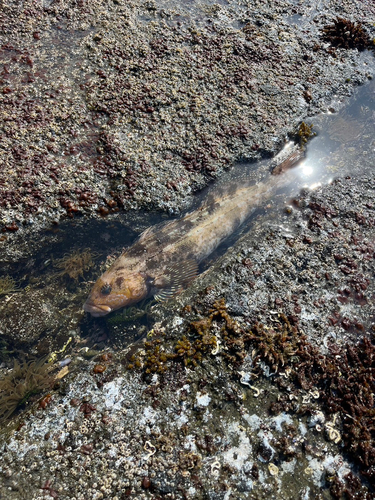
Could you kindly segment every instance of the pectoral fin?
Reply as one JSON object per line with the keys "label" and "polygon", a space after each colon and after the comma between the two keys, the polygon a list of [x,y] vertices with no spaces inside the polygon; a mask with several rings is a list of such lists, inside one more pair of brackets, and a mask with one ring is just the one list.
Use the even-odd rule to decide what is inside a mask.
{"label": "pectoral fin", "polygon": [[186,288],[190,283],[198,274],[198,264],[193,260],[189,260],[174,264],[167,268],[165,275],[162,278],[165,284],[153,297],[158,301],[164,301],[176,295]]}

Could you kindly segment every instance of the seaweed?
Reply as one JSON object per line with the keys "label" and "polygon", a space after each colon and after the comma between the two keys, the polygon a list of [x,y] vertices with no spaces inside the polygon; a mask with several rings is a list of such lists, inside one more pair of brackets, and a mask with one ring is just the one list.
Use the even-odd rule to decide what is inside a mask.
{"label": "seaweed", "polygon": [[350,472],[341,479],[336,475],[332,477],[327,478],[331,495],[336,500],[346,499],[351,500],[373,500],[373,496],[363,484],[362,486],[360,479],[351,472]]}
{"label": "seaweed", "polygon": [[267,326],[255,321],[250,328],[243,329],[228,313],[225,305],[224,299],[216,301],[210,317],[224,320],[224,324],[221,328],[221,333],[225,347],[221,354],[236,366],[240,365],[251,348],[253,352],[253,365],[255,369],[263,363],[269,366],[272,371],[277,372],[295,356],[303,336],[298,329],[286,315],[281,313],[271,326]]}
{"label": "seaweed", "polygon": [[302,122],[299,127],[297,133],[297,135],[299,143],[301,150],[304,150],[308,141],[313,137],[316,135],[313,131],[313,124],[308,124],[304,122]]}
{"label": "seaweed", "polygon": [[21,290],[17,285],[17,283],[11,276],[7,275],[0,277],[0,296],[3,295],[8,295],[6,294],[17,292]]}
{"label": "seaweed", "polygon": [[28,361],[24,360],[21,363],[14,359],[14,365],[12,370],[0,380],[0,423],[7,421],[17,410],[23,407],[33,399],[33,396],[40,394],[50,389],[53,386],[55,378],[50,374],[51,365],[46,363],[47,356],[40,359]]}
{"label": "seaweed", "polygon": [[149,301],[149,299],[145,299],[140,303],[138,307],[134,306],[127,307],[123,309],[120,313],[113,315],[106,319],[106,323],[112,325],[116,325],[130,322],[134,322],[136,320],[141,318],[149,313],[151,308],[156,302],[155,300]]}
{"label": "seaweed", "polygon": [[[144,357],[132,354],[128,368],[141,368],[147,373],[164,373],[168,368],[170,361],[181,362],[186,366],[196,367],[208,356],[220,354],[236,367],[241,365],[251,347],[254,353],[254,368],[259,367],[264,361],[275,373],[295,355],[302,337],[298,330],[285,315],[281,314],[271,329],[256,322],[250,329],[243,329],[230,315],[227,310],[224,299],[215,301],[207,316],[190,323],[187,334],[183,335],[173,346],[173,351],[168,351],[166,341],[159,336],[144,343],[146,351]],[[222,342],[224,349],[219,349]]]}
{"label": "seaweed", "polygon": [[355,23],[341,17],[337,17],[331,25],[326,25],[322,30],[322,39],[325,41],[330,43],[333,47],[349,49],[353,49],[355,48],[361,51],[368,49],[373,45],[368,35],[364,29],[361,23]]}
{"label": "seaweed", "polygon": [[9,345],[7,341],[2,338],[0,338],[0,361],[2,361],[8,359],[9,355],[9,354],[13,354],[14,351],[13,350],[9,350]]}
{"label": "seaweed", "polygon": [[66,254],[60,259],[54,260],[54,266],[61,270],[57,272],[56,271],[55,276],[60,277],[66,277],[66,276],[75,281],[79,281],[79,278],[84,278],[85,273],[91,269],[94,265],[93,259],[96,255],[89,249],[82,250],[84,251],[75,250],[68,254]]}
{"label": "seaweed", "polygon": [[180,339],[175,346],[175,350],[177,353],[177,359],[181,359],[186,367],[191,364],[196,367],[198,363],[202,361],[205,354],[213,352],[217,346],[217,340],[215,336],[207,334],[200,337],[191,341],[185,336]]}
{"label": "seaweed", "polygon": [[[329,354],[324,355],[320,353],[319,349],[307,342],[306,338],[301,336],[295,356],[290,360],[291,378],[296,389],[301,388],[306,391],[314,390],[319,392],[319,396],[322,407],[326,414],[339,414],[342,426],[342,436],[343,447],[345,451],[357,465],[362,474],[373,485],[375,480],[375,417],[374,399],[375,389],[375,346],[374,337],[364,337],[357,346],[347,345],[343,347],[331,346]],[[284,398],[280,398],[278,402],[272,404],[270,409],[273,413],[293,410],[293,406],[289,401],[289,391]],[[279,388],[284,389],[281,376],[278,381]],[[304,411],[310,411],[307,405],[300,413]],[[335,480],[332,487],[338,491]]]}
{"label": "seaweed", "polygon": [[168,368],[168,361],[176,357],[176,355],[166,352],[162,345],[162,340],[159,338],[153,339],[155,340],[145,342],[145,358],[143,363],[141,363],[140,359],[132,356],[131,360],[134,365],[129,365],[128,368],[136,367],[137,368],[142,367],[146,374],[155,373],[164,373]]}
{"label": "seaweed", "polygon": [[280,314],[276,323],[271,327],[267,327],[259,323],[255,323],[251,329],[249,339],[255,348],[255,357],[253,362],[255,366],[261,361],[265,362],[274,372],[278,372],[280,368],[288,364],[296,354],[299,345],[303,337],[296,326],[292,324],[286,315]]}
{"label": "seaweed", "polygon": [[[188,329],[182,337],[172,346],[160,335],[152,340],[145,342],[145,353],[141,356],[132,355],[129,367],[142,369],[146,373],[165,373],[173,363],[180,362],[184,366],[195,367],[204,360],[206,356],[217,355],[227,360],[230,367],[236,370],[251,351],[252,359],[252,372],[255,377],[263,374],[265,364],[274,372],[275,380],[280,389],[285,392],[285,397],[281,396],[277,402],[271,404],[270,410],[276,413],[282,411],[296,411],[295,405],[289,398],[291,389],[318,392],[321,409],[327,414],[339,414],[342,427],[341,441],[344,450],[357,466],[362,476],[367,478],[370,485],[375,483],[375,340],[373,334],[365,335],[358,345],[347,345],[343,347],[331,346],[328,354],[322,354],[318,348],[309,343],[306,336],[301,332],[297,321],[281,312],[265,325],[255,321],[245,328],[232,318],[227,310],[224,299],[216,300],[205,316],[195,308],[195,313],[202,314],[203,318],[190,322]],[[356,480],[354,475],[346,486],[334,479],[331,480],[331,489],[337,492],[346,490],[350,492]],[[292,456],[294,451],[286,441],[281,444],[284,456]],[[299,408],[299,413],[312,411],[307,404]],[[280,374],[281,369],[288,372],[287,379]],[[192,308],[185,307],[182,312],[192,313]]]}

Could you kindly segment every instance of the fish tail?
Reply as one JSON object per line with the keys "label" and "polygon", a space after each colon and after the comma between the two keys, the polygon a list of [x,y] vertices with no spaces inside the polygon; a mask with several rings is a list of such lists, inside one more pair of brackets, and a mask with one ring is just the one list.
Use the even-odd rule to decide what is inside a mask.
{"label": "fish tail", "polygon": [[278,155],[276,157],[273,163],[277,162],[272,169],[271,174],[275,176],[278,176],[290,170],[296,166],[305,156],[305,151],[299,146],[292,147],[292,151],[283,151]]}

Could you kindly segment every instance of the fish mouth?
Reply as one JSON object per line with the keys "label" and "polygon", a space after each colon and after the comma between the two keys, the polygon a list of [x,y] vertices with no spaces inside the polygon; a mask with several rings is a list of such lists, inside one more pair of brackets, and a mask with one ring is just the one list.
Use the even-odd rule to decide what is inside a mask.
{"label": "fish mouth", "polygon": [[94,304],[88,301],[84,304],[83,308],[85,312],[89,312],[93,317],[97,317],[104,316],[108,314],[112,311],[111,307],[104,305],[99,304],[99,305]]}

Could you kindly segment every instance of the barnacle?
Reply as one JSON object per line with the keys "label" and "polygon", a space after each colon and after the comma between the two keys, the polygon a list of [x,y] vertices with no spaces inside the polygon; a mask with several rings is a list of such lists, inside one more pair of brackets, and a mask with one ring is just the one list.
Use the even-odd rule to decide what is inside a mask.
{"label": "barnacle", "polygon": [[29,402],[32,397],[52,388],[54,382],[54,378],[50,373],[51,365],[46,363],[46,356],[38,360],[25,361],[19,362],[14,359],[14,365],[12,370],[0,380],[0,422],[4,422],[18,409],[22,407]]}
{"label": "barnacle", "polygon": [[360,51],[370,47],[372,42],[360,23],[354,23],[338,16],[334,21],[332,25],[325,26],[322,31],[323,33],[322,37],[324,41],[329,42],[334,47],[349,49],[357,48]]}
{"label": "barnacle", "polygon": [[185,470],[198,469],[201,467],[202,458],[200,454],[195,453],[191,452],[187,452],[181,451],[179,454],[179,466],[181,470]]}
{"label": "barnacle", "polygon": [[94,264],[93,259],[95,255],[90,249],[86,249],[82,251],[76,250],[69,254],[65,254],[61,259],[54,260],[54,266],[60,270],[55,275],[59,277],[67,276],[75,281],[78,281],[80,277],[83,278],[85,273],[92,268]]}

